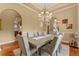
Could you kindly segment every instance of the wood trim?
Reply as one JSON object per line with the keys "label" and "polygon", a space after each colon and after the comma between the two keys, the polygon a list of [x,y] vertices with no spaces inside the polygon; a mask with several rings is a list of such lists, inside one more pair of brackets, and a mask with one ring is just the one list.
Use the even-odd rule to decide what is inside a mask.
{"label": "wood trim", "polygon": [[[19,48],[18,42],[16,41],[9,43],[1,45],[0,44],[1,51],[6,51],[7,50],[11,51],[17,48]],[[9,48],[9,46],[10,46],[10,47]]]}
{"label": "wood trim", "polygon": [[1,50],[0,52],[0,56],[14,56],[13,50],[14,50],[18,48],[19,48],[18,42],[16,41],[11,43],[5,44],[0,46]]}

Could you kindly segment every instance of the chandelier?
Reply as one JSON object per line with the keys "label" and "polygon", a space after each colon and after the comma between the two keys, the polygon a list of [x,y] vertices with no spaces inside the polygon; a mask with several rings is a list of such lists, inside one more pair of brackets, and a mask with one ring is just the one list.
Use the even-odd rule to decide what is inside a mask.
{"label": "chandelier", "polygon": [[47,4],[44,4],[43,12],[42,10],[39,14],[38,14],[40,18],[41,16],[41,20],[45,22],[49,22],[49,21],[52,17],[52,12],[47,11]]}

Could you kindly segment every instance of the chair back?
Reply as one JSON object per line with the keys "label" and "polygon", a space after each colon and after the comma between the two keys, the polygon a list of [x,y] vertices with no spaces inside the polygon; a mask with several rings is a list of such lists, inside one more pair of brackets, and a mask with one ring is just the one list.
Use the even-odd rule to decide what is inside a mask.
{"label": "chair back", "polygon": [[19,35],[17,37],[19,45],[19,46],[21,50],[24,55],[30,56],[31,54],[28,41],[27,36],[26,34],[23,34],[23,37]]}
{"label": "chair back", "polygon": [[29,38],[32,37],[30,38],[34,37],[34,32],[28,32],[28,36]]}
{"label": "chair back", "polygon": [[38,32],[34,32],[34,37],[38,37]]}
{"label": "chair back", "polygon": [[54,37],[52,43],[51,41],[51,46],[54,48],[56,44],[58,37]]}
{"label": "chair back", "polygon": [[55,47],[58,37],[55,36],[52,41],[51,41],[48,49],[48,53],[51,54],[53,53]]}
{"label": "chair back", "polygon": [[62,40],[63,36],[63,34],[59,34],[58,38],[56,42],[56,44],[52,54],[54,55],[58,48]]}

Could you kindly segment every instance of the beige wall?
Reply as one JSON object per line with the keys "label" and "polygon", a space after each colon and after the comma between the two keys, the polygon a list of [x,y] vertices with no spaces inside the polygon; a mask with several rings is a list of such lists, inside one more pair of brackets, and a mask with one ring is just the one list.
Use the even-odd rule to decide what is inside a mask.
{"label": "beige wall", "polygon": [[[77,18],[78,22],[77,20],[78,29],[78,33],[77,31],[78,35],[78,39],[79,37],[79,4],[77,4],[77,12],[78,10],[77,14]],[[79,38],[78,40],[78,48],[79,46]]]}
{"label": "beige wall", "polygon": [[[23,27],[22,31],[25,32],[31,31],[32,32],[37,31],[41,31],[40,22],[38,19],[40,18],[36,17],[39,15],[35,13],[30,10],[19,4],[0,4],[0,13],[5,9],[13,9],[17,11],[19,14],[20,12],[20,14],[22,17],[22,23]],[[77,20],[77,7],[73,7],[71,8],[65,9],[61,11],[55,13],[52,15],[56,17],[57,18],[58,18],[59,21],[60,19],[60,26],[59,24],[60,28],[60,31],[63,32],[77,32],[77,25],[78,27]],[[14,40],[13,34],[13,30],[12,26],[13,20],[11,20],[9,19],[8,21],[2,20],[2,30],[0,32],[0,43],[2,43],[12,41]],[[69,19],[69,23],[72,23],[73,24],[73,28],[74,29],[70,30],[65,29],[65,25],[64,25],[61,23],[62,19],[66,19],[65,18]]]}
{"label": "beige wall", "polygon": [[31,15],[30,12],[28,12],[23,16],[27,18],[23,19],[22,24],[23,22],[22,26],[23,24],[23,32],[33,32],[31,31],[35,32],[36,31],[40,31],[40,20],[39,22],[37,15],[38,17],[38,15],[32,12],[31,11]]}
{"label": "beige wall", "polygon": [[[28,9],[24,7],[19,4],[0,4],[0,14],[3,10],[8,9],[13,9],[17,11],[19,14],[20,12],[21,17],[22,15],[23,27],[23,32],[32,31],[40,31],[40,26],[39,28],[40,24],[39,26],[39,21],[37,21],[37,16],[36,18],[37,15],[35,13]],[[13,26],[12,28],[13,24],[13,20],[9,19],[5,16],[3,21],[2,19],[2,30],[0,32],[0,45],[2,43],[3,44],[10,41],[14,41],[13,30]],[[8,19],[5,19],[6,18]]]}
{"label": "beige wall", "polygon": [[[77,32],[77,6],[69,8],[66,9],[66,8],[62,10],[61,8],[61,11],[54,13],[53,16],[57,18],[60,22],[59,24],[60,28],[60,31],[63,32]],[[64,24],[62,24],[62,20],[64,19],[68,19],[68,23],[71,24],[73,24],[73,29],[66,29],[66,25]]]}
{"label": "beige wall", "polygon": [[[76,5],[72,7],[68,6],[64,8],[59,9],[61,10],[55,11],[55,14],[53,11],[53,16],[57,18],[60,22],[59,24],[59,28],[61,32],[65,32],[64,38],[63,41],[69,42],[70,40],[70,34],[72,33],[76,33],[78,31],[77,18],[77,6]],[[68,19],[68,23],[73,24],[73,29],[66,29],[66,25],[64,24],[62,24],[62,20],[64,19]],[[68,9],[68,7],[69,7],[69,8]]]}
{"label": "beige wall", "polygon": [[77,12],[78,10],[77,14],[78,24],[77,23],[78,27],[78,33],[79,31],[79,4],[77,4]]}

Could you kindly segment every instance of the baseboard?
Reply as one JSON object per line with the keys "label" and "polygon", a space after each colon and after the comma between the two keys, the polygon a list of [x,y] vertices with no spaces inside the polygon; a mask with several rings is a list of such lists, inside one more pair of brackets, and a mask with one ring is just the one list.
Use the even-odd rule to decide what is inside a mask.
{"label": "baseboard", "polygon": [[68,42],[62,42],[62,44],[70,45],[69,44]]}
{"label": "baseboard", "polygon": [[17,40],[11,40],[13,41],[9,41],[0,43],[0,45],[3,45],[15,42]]}

